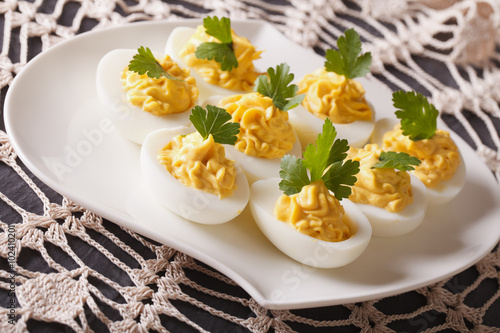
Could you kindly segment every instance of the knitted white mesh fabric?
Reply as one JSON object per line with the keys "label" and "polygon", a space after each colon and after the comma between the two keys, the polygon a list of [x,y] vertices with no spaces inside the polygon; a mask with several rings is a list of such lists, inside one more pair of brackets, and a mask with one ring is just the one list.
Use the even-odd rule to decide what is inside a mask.
{"label": "knitted white mesh fabric", "polygon": [[[20,220],[16,230],[16,253],[38,257],[41,267],[23,267],[22,262],[16,266],[17,296],[19,303],[17,328],[8,323],[8,308],[0,307],[0,331],[5,332],[25,332],[29,320],[62,323],[77,332],[91,332],[92,321],[99,321],[112,332],[167,332],[165,316],[176,318],[200,332],[207,331],[183,313],[184,303],[196,308],[200,313],[220,318],[252,332],[266,332],[271,328],[278,332],[290,332],[294,323],[307,327],[355,327],[365,332],[391,332],[390,324],[400,320],[414,321],[414,328],[421,328],[425,332],[435,332],[446,328],[463,331],[490,332],[499,330],[482,324],[482,319],[492,304],[500,299],[500,289],[483,303],[473,307],[463,302],[485,281],[500,283],[500,252],[498,248],[475,265],[477,272],[475,280],[466,284],[453,278],[417,290],[414,294],[427,299],[427,305],[403,313],[387,314],[377,309],[383,300],[342,305],[347,315],[335,319],[321,320],[302,312],[283,310],[268,311],[238,289],[233,281],[172,248],[153,242],[135,233],[104,222],[100,217],[64,198],[58,203],[51,201],[20,165],[6,134],[0,130],[0,167],[20,177],[39,200],[40,210],[20,207],[4,186],[0,186],[0,199],[19,214]],[[346,28],[355,27],[366,42],[363,47],[373,55],[371,77],[394,89],[418,90],[429,96],[449,125],[463,128],[481,160],[500,178],[500,137],[493,124],[500,120],[500,53],[497,45],[500,40],[500,3],[496,0],[355,0],[351,1],[291,0],[285,5],[257,0],[236,1],[230,0],[205,1],[199,0],[183,0],[170,4],[156,0],[123,1],[55,0],[16,1],[8,0],[0,2],[3,29],[3,42],[0,57],[0,87],[3,91],[34,55],[85,30],[95,30],[142,20],[178,19],[211,15],[224,15],[236,19],[262,19],[274,24],[289,38],[302,46],[313,48],[320,53],[335,45],[336,39]],[[121,277],[128,276],[130,283],[124,286],[117,283],[117,276],[100,272],[74,243],[99,252]],[[240,309],[237,313],[205,304],[196,298],[197,293],[224,299]],[[7,259],[7,221],[0,221],[0,256]],[[420,327],[419,317],[445,315],[442,325],[431,327]],[[75,262],[71,267],[62,267],[54,253],[57,249]],[[0,288],[8,291],[10,272],[0,268]],[[225,283],[227,291],[216,290],[204,284],[208,278]],[[20,46],[20,59],[11,59],[11,52],[16,39]],[[435,79],[434,70],[447,71],[447,83]],[[61,22],[62,14],[72,12],[72,22]],[[150,257],[144,257],[136,251],[137,247],[148,249]],[[421,66],[423,58],[432,60],[436,67]],[[117,258],[125,252],[130,259],[125,262]],[[477,133],[487,130],[484,143]],[[102,291],[110,288],[116,292],[112,295]]]}

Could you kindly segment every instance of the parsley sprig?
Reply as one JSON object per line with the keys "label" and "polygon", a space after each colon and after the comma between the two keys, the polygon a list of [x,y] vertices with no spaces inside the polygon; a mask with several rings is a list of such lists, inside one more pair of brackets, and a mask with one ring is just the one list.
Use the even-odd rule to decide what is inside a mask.
{"label": "parsley sprig", "polygon": [[338,38],[337,43],[338,51],[332,49],[328,49],[325,56],[326,60],[324,65],[326,70],[332,72],[342,75],[349,79],[365,76],[369,72],[372,58],[370,52],[364,53],[360,55],[361,51],[361,43],[359,35],[353,28],[345,31],[345,35]]}
{"label": "parsley sprig", "polygon": [[189,118],[192,123],[198,132],[199,132],[205,141],[211,133],[215,142],[222,144],[227,144],[234,145],[237,140],[237,135],[239,132],[240,125],[236,122],[231,122],[232,116],[224,109],[211,105],[207,105],[206,110],[197,104],[192,110]]}
{"label": "parsley sprig", "polygon": [[291,155],[286,155],[282,158],[280,174],[281,180],[278,187],[287,195],[292,195],[300,192],[303,187],[313,182],[321,179],[329,190],[332,191],[337,199],[347,198],[351,193],[351,187],[357,181],[355,176],[359,171],[359,167],[360,163],[358,161],[346,160],[348,147],[347,140],[343,139],[339,139],[335,140],[337,133],[331,121],[326,117],[322,132],[320,133],[314,145],[310,144],[305,148],[303,155],[303,160]]}
{"label": "parsley sprig", "polygon": [[146,73],[148,77],[158,79],[162,76],[166,77],[168,79],[182,81],[182,80],[175,77],[166,72],[161,65],[156,59],[149,48],[141,46],[137,51],[138,53],[133,56],[133,60],[129,61],[128,69],[142,75]]}
{"label": "parsley sprig", "polygon": [[220,64],[223,71],[230,71],[234,68],[238,68],[238,62],[233,49],[233,42],[231,32],[231,23],[229,18],[223,17],[219,20],[217,16],[212,17],[207,17],[202,21],[207,34],[218,39],[221,43],[211,42],[202,43],[195,49],[195,56],[200,59],[214,60]]}
{"label": "parsley sprig", "polygon": [[389,151],[385,152],[382,152],[379,157],[379,162],[373,165],[371,168],[393,168],[402,171],[410,171],[416,169],[412,166],[418,166],[422,162],[418,158],[403,152],[398,152]]}
{"label": "parsley sprig", "polygon": [[264,96],[270,97],[273,101],[273,104],[279,109],[283,111],[287,111],[295,107],[301,103],[305,95],[304,94],[296,95],[298,90],[298,86],[294,84],[289,84],[294,80],[294,75],[289,72],[290,68],[286,63],[282,63],[275,68],[270,67],[267,71],[267,75],[261,75],[255,80],[254,91],[258,92]]}
{"label": "parsley sprig", "polygon": [[401,121],[401,128],[404,135],[409,137],[412,141],[416,141],[424,139],[429,139],[435,134],[437,127],[437,118],[439,114],[438,110],[431,104],[429,102],[426,97],[419,93],[412,91],[408,92],[400,91],[393,92],[393,106],[398,109],[395,114]]}

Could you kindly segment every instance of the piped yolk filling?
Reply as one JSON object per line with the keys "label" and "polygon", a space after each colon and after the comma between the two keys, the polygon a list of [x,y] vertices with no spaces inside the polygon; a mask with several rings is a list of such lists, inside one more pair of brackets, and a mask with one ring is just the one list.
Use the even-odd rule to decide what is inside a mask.
{"label": "piped yolk filling", "polygon": [[230,160],[225,157],[225,149],[221,144],[214,142],[211,134],[205,141],[197,131],[188,135],[184,136],[179,135],[171,141],[159,152],[158,159],[174,177],[187,186],[217,195],[222,199],[231,195],[236,188],[235,180],[236,176],[234,161]]}
{"label": "piped yolk filling", "polygon": [[231,32],[233,42],[232,44],[235,55],[238,62],[238,66],[230,71],[222,71],[220,64],[214,60],[198,59],[195,54],[195,50],[200,44],[208,42],[220,43],[219,39],[206,34],[204,26],[198,26],[194,35],[189,39],[187,43],[180,52],[180,55],[187,65],[191,67],[208,83],[232,90],[241,91],[252,91],[254,82],[261,73],[257,72],[252,61],[259,59],[262,51],[257,51],[256,47],[252,45],[248,39],[236,35],[232,29]]}
{"label": "piped yolk filling", "polygon": [[383,139],[383,148],[392,151],[404,152],[416,157],[421,161],[420,165],[415,167],[414,173],[428,188],[434,188],[443,182],[452,178],[460,163],[460,154],[458,148],[451,138],[449,132],[438,129],[432,138],[417,141],[413,141],[403,134],[399,124],[392,130],[384,134]]}
{"label": "piped yolk filling", "polygon": [[327,72],[323,67],[305,76],[298,84],[299,87],[298,94],[304,93],[305,97],[302,104],[307,110],[322,119],[329,118],[333,123],[342,124],[346,124],[351,123],[357,120],[371,120],[372,116],[372,111],[365,98],[365,91],[360,83],[352,79],[348,79],[343,75],[338,75],[333,72]]}
{"label": "piped yolk filling", "polygon": [[288,121],[288,113],[275,107],[271,98],[267,97],[255,92],[245,94],[229,96],[223,99],[219,102],[219,107],[226,109],[232,116],[232,121],[240,123],[240,129],[235,146],[236,149],[248,155],[263,158],[282,158],[287,152],[291,150],[296,139],[292,126]]}
{"label": "piped yolk filling", "polygon": [[329,193],[322,180],[320,180],[303,187],[299,193],[289,196],[282,194],[275,204],[274,214],[278,220],[288,223],[297,230],[302,233],[320,240],[332,242],[337,242],[345,240],[351,237],[351,230],[349,227],[349,220],[345,213],[344,209],[336,198]]}
{"label": "piped yolk filling", "polygon": [[126,68],[123,70],[121,78],[122,86],[126,93],[127,99],[131,104],[140,107],[142,110],[159,116],[184,112],[191,109],[195,104],[199,94],[195,79],[189,75],[190,71],[187,69],[181,69],[168,55],[163,59],[158,61],[164,70],[172,76],[181,80],[174,80],[168,79],[163,76],[157,79],[148,77],[146,73],[141,75]]}
{"label": "piped yolk filling", "polygon": [[400,212],[409,204],[413,203],[413,195],[410,176],[407,171],[402,171],[391,168],[372,168],[373,165],[379,162],[379,158],[381,151],[377,145],[367,145],[361,149],[350,147],[347,159],[360,162],[360,172],[356,175],[357,181],[351,188],[352,192],[349,198],[353,202],[371,205],[382,208],[390,212]]}

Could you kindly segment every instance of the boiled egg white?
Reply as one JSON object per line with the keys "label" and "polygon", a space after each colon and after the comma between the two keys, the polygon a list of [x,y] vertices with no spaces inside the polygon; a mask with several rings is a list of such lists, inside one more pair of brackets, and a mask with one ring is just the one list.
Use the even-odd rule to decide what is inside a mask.
{"label": "boiled egg white", "polygon": [[172,129],[161,129],[151,133],[147,136],[141,148],[140,157],[140,163],[142,175],[145,182],[152,192],[158,199],[160,203],[173,212],[188,220],[203,224],[220,224],[231,220],[240,214],[247,205],[249,198],[249,185],[243,172],[238,167],[235,182],[237,187],[232,196],[221,199],[216,195],[186,186],[169,173],[169,172],[160,162],[157,157],[158,154],[163,147],[177,135],[183,135],[191,133],[193,130],[187,127],[180,127]]}
{"label": "boiled egg white", "polygon": [[[165,48],[165,53],[169,55],[180,66],[184,68],[189,68],[179,55],[181,51],[187,42],[196,31],[196,28],[186,27],[176,27],[170,34],[167,40]],[[200,104],[203,104],[209,96],[218,95],[226,96],[244,92],[240,92],[223,88],[219,86],[207,83],[194,69],[191,69],[190,75],[194,77],[199,86],[200,93],[199,98]]]}
{"label": "boiled egg white", "polygon": [[[234,146],[226,145],[226,150],[242,168],[248,180],[249,184],[253,184],[256,180],[279,177],[281,158],[274,158],[270,159],[251,156],[237,150]],[[295,134],[296,140],[291,150],[285,154],[289,155],[293,155],[299,158],[303,157],[299,138]]]}
{"label": "boiled egg white", "polygon": [[[108,53],[102,57],[97,67],[96,79],[97,91],[104,115],[109,118],[123,136],[136,143],[141,144],[146,136],[150,133],[161,128],[172,128],[180,126],[188,126],[190,123],[189,118],[190,110],[181,113],[158,116],[144,111],[139,107],[128,102],[126,95],[121,83],[121,76],[123,69],[127,67],[129,63],[138,50],[128,49],[116,49]],[[158,54],[154,54],[157,59],[161,58]]]}
{"label": "boiled egg white", "polygon": [[[314,143],[319,133],[321,133],[324,122],[324,120],[309,112],[306,108],[300,105],[288,111],[289,120],[297,133],[302,145],[302,150],[309,144]],[[341,139],[345,139],[349,142],[349,146],[358,148],[362,147],[366,144],[370,137],[374,128],[375,122],[372,117],[372,120],[358,120],[348,124],[334,124],[337,134],[337,138]]]}
{"label": "boiled egg white", "polygon": [[257,225],[264,234],[279,250],[293,259],[303,264],[319,268],[332,268],[347,265],[359,257],[368,245],[372,234],[372,228],[366,217],[356,205],[347,199],[343,199],[341,203],[345,210],[346,214],[350,219],[353,234],[349,239],[338,242],[329,242],[320,240],[301,233],[288,224],[277,219],[274,215],[274,205],[282,193],[279,189],[280,178],[274,178],[257,181],[250,186],[250,199],[249,203],[252,215]]}
{"label": "boiled egg white", "polygon": [[[242,168],[248,180],[249,184],[253,184],[256,180],[279,177],[281,158],[274,158],[270,159],[251,156],[241,152],[231,145],[225,145],[227,151]],[[290,151],[285,154],[296,156],[298,158],[302,158],[302,150],[300,140],[296,133],[294,131],[295,137],[295,141]],[[225,96],[215,95],[207,99],[204,104],[218,105],[219,101]]]}
{"label": "boiled egg white", "polygon": [[[466,178],[466,166],[461,153],[460,156],[460,163],[452,178],[444,182],[433,188],[426,187],[428,198],[428,206],[436,206],[444,204],[450,201],[458,195],[464,186]],[[398,124],[399,120],[395,118],[382,118],[375,123],[375,127],[371,137],[370,141],[379,145],[379,147],[383,147],[383,137],[386,132],[393,130],[394,126]]]}
{"label": "boiled egg white", "polygon": [[390,237],[399,236],[410,232],[416,229],[422,222],[425,216],[427,208],[427,192],[426,187],[415,175],[410,175],[413,198],[413,202],[405,207],[401,212],[390,212],[383,208],[368,204],[355,203],[366,216],[371,224],[373,236],[382,237]]}

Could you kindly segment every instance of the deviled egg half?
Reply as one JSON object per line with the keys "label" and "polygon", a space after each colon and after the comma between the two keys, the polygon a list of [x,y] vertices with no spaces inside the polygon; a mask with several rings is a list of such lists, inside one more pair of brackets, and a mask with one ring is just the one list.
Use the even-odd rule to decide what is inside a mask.
{"label": "deviled egg half", "polygon": [[[162,128],[172,128],[180,126],[190,126],[189,117],[191,108],[198,103],[199,90],[196,81],[190,74],[189,69],[183,69],[167,55],[162,57],[141,46],[138,50],[128,49],[117,49],[110,52],[101,58],[97,68],[96,79],[97,93],[104,113],[113,123],[123,136],[136,143],[141,144],[146,136],[153,131]],[[143,61],[143,71],[139,73],[129,68],[132,61],[138,57]],[[147,64],[157,67],[165,75],[159,75],[155,78]]]}
{"label": "deviled egg half", "polygon": [[176,27],[169,36],[165,48],[165,53],[170,54],[176,62],[193,69],[192,75],[196,78],[197,82],[206,82],[208,89],[200,92],[200,102],[202,103],[209,97],[213,95],[225,95],[252,91],[255,80],[261,73],[255,70],[254,61],[260,58],[262,51],[258,51],[247,38],[237,35],[231,27],[230,19],[226,17],[219,18],[215,16],[204,18],[203,24],[196,28],[186,27]]}
{"label": "deviled egg half", "polygon": [[366,217],[357,206],[346,198],[350,193],[350,187],[356,180],[355,174],[359,171],[359,162],[344,160],[348,147],[345,140],[335,140],[336,133],[332,123],[327,118],[323,131],[318,137],[316,146],[310,144],[304,153],[304,159],[299,159],[290,155],[285,155],[282,160],[280,173],[281,179],[277,178],[259,180],[250,186],[250,208],[255,221],[265,236],[282,252],[300,263],[319,268],[332,268],[347,265],[359,257],[366,248],[371,238],[372,228]]}
{"label": "deviled egg half", "polygon": [[326,51],[324,67],[307,75],[298,83],[299,89],[298,94],[306,94],[301,105],[290,112],[290,121],[299,135],[303,148],[314,141],[321,128],[325,118],[329,118],[334,123],[339,137],[348,140],[351,147],[362,147],[369,139],[374,127],[375,117],[371,104],[365,99],[365,91],[361,83],[353,78],[367,75],[371,61],[371,53],[361,54],[361,44],[359,36],[354,29],[349,29],[337,41],[338,51],[331,49]]}
{"label": "deviled egg half", "polygon": [[[296,91],[296,85],[288,85],[293,79],[293,74],[289,74],[289,66],[284,63],[274,68],[268,68],[268,76],[263,75],[258,78],[255,85],[256,91],[248,93],[228,96],[212,96],[206,101],[212,104],[216,104],[227,111],[232,117],[232,121],[240,123],[240,128],[235,145],[227,147],[228,151],[242,167],[250,184],[260,179],[279,177],[281,159],[286,153],[300,158],[302,154],[300,141],[288,119],[288,111],[298,103],[292,101],[298,97],[294,93],[289,96],[284,95],[284,90]],[[269,90],[264,89],[262,85],[273,87],[274,95],[269,96]],[[278,89],[278,85],[283,78],[287,78],[287,84]]]}
{"label": "deviled egg half", "polygon": [[[218,224],[228,222],[240,214],[246,206],[249,199],[249,186],[245,176],[236,162],[226,156],[224,146],[219,142],[228,143],[235,139],[239,124],[227,122],[230,117],[223,109],[208,105],[206,111],[199,106],[193,107],[192,116],[193,125],[198,131],[193,132],[192,128],[182,127],[171,129],[160,129],[148,135],[141,148],[140,159],[141,170],[145,182],[159,202],[173,212],[188,220],[203,224]],[[216,131],[224,131],[223,135]]]}
{"label": "deviled egg half", "polygon": [[427,100],[421,93],[397,91],[393,95],[394,106],[399,110],[395,114],[400,120],[393,118],[384,118],[377,121],[371,140],[385,150],[404,152],[416,157],[422,162],[410,172],[422,181],[427,189],[429,206],[435,206],[444,204],[450,201],[459,194],[465,184],[466,174],[466,166],[459,149],[452,139],[448,131],[437,129],[437,119],[439,112]]}
{"label": "deviled egg half", "polygon": [[357,181],[352,187],[352,192],[349,199],[356,204],[367,217],[372,226],[373,236],[390,237],[402,235],[413,231],[423,222],[427,209],[427,191],[425,185],[415,176],[408,172],[421,162],[417,159],[405,153],[383,152],[376,144],[369,144],[362,148],[350,148],[348,158],[360,162],[360,172],[356,175]]}

